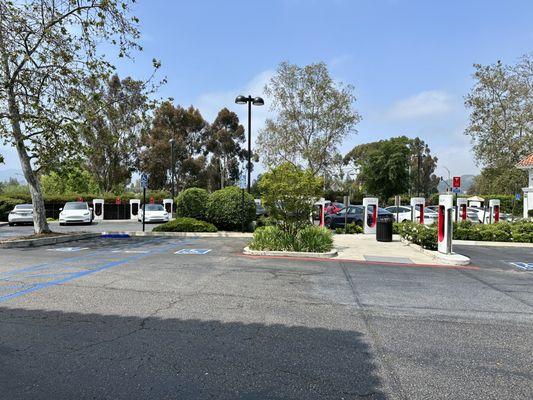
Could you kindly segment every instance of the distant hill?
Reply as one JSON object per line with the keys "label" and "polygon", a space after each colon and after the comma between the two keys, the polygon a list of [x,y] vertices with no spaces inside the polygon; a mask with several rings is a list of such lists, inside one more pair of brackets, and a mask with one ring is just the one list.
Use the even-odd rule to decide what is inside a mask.
{"label": "distant hill", "polygon": [[[461,190],[460,194],[464,194],[465,192],[469,193],[468,192],[473,183],[475,176],[476,175],[462,175],[461,178],[461,185],[460,190]],[[446,192],[447,188],[452,186],[452,181],[450,180],[447,180],[439,182],[438,189],[439,192]]]}
{"label": "distant hill", "polygon": [[17,179],[19,183],[24,183],[26,182],[22,173],[22,170],[16,169],[1,169],[1,166],[0,168],[0,182],[7,181],[11,178],[15,178]]}

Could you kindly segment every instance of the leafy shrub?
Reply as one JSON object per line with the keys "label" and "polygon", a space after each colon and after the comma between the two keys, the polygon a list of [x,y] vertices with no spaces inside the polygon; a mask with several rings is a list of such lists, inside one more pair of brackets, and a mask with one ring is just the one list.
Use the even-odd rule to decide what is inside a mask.
{"label": "leafy shrub", "polygon": [[295,251],[306,252],[325,252],[330,251],[333,247],[333,239],[331,231],[323,227],[313,226],[309,226],[302,229],[297,233],[293,247]]}
{"label": "leafy shrub", "polygon": [[[363,233],[364,229],[355,223],[351,223],[346,225],[346,234],[359,234]],[[334,231],[338,234],[343,234],[345,233],[345,229],[341,227],[337,227]]]}
{"label": "leafy shrub", "polygon": [[153,231],[158,232],[216,232],[217,228],[213,224],[203,221],[198,220],[193,218],[183,217],[185,218],[177,218],[166,223],[158,226],[153,229]]}
{"label": "leafy shrub", "polygon": [[205,189],[197,188],[190,188],[181,192],[176,199],[176,213],[178,217],[189,217],[204,220],[206,219],[207,210],[207,206],[209,195]]}
{"label": "leafy shrub", "polygon": [[454,224],[453,238],[460,240],[486,241],[519,242],[533,242],[533,222],[523,221],[509,223],[507,222],[502,222],[495,224],[473,224],[467,221],[466,221]]}
{"label": "leafy shrub", "polygon": [[277,226],[265,226],[256,229],[252,240],[249,245],[249,248],[255,250],[278,251],[289,251],[293,249],[293,237],[281,229]]}
{"label": "leafy shrub", "polygon": [[325,252],[331,250],[333,246],[333,242],[332,233],[326,228],[315,226],[308,226],[302,229],[294,236],[277,226],[267,226],[258,228],[254,233],[254,236],[248,247],[254,250],[285,251],[318,252]]}
{"label": "leafy shrub", "polygon": [[244,223],[247,227],[255,218],[255,214],[256,208],[252,194],[245,193],[244,204],[244,214],[242,208],[242,190],[237,187],[231,186],[214,192],[210,195],[207,204],[207,219],[220,229],[227,230],[241,230],[241,218],[244,218]]}
{"label": "leafy shrub", "polygon": [[399,233],[402,238],[411,242],[419,245],[426,249],[431,250],[436,250],[438,245],[437,242],[437,230],[436,226],[428,226],[416,223],[410,222],[403,222],[405,223],[398,224],[397,228]]}

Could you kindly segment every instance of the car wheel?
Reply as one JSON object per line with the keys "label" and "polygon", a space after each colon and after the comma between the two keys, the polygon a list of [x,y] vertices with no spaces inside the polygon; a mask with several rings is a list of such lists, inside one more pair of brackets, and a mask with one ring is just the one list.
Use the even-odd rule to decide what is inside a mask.
{"label": "car wheel", "polygon": [[13,226],[16,224],[12,223],[8,223],[9,226]]}

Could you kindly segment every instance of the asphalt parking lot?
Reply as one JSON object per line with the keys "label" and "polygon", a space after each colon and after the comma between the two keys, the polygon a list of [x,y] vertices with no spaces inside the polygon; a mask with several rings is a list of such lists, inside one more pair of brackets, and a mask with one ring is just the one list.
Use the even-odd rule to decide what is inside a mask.
{"label": "asphalt parking lot", "polygon": [[529,399],[533,390],[533,334],[533,273],[476,266],[457,268],[353,262],[270,259],[242,256],[241,251],[246,239],[224,238],[153,238],[95,239],[48,247],[0,250],[0,397],[8,399],[302,399]]}

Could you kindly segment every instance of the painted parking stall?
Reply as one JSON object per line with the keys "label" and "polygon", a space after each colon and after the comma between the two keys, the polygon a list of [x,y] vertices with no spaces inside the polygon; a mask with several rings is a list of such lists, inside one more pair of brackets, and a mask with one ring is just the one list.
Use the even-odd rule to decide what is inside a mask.
{"label": "painted parking stall", "polygon": [[135,240],[123,241],[100,239],[85,247],[53,247],[46,249],[47,251],[67,254],[72,253],[76,255],[44,263],[0,273],[0,303],[18,297],[28,295],[35,292],[108,269],[126,264],[147,257],[158,254],[173,252],[175,249],[191,243],[191,239],[170,239],[153,238],[146,240]]}

